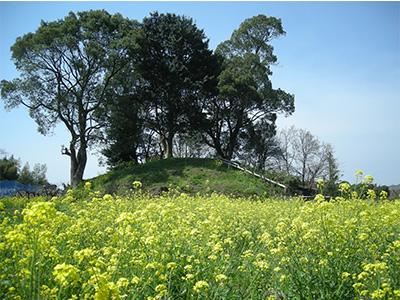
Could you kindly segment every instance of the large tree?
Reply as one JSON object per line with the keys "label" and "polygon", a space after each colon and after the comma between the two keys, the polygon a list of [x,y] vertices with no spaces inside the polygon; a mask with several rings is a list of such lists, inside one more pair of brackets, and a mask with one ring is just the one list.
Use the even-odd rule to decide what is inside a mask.
{"label": "large tree", "polygon": [[222,71],[218,78],[218,95],[207,99],[206,105],[202,107],[204,119],[203,123],[205,128],[204,141],[211,147],[215,149],[216,154],[227,159],[231,159],[240,146],[240,136],[245,134],[246,130],[262,122],[264,129],[274,129],[277,113],[291,114],[294,110],[294,96],[279,89],[274,89],[270,80],[271,71],[270,66],[278,60],[273,53],[273,48],[270,44],[271,40],[284,34],[280,19],[259,15],[243,21],[238,30],[234,31],[230,39],[219,45],[215,52],[223,58]]}
{"label": "large tree", "polygon": [[119,14],[111,15],[105,11],[86,11],[88,12],[71,13],[62,20],[47,22],[42,21],[36,32],[27,34],[17,39],[11,49],[14,62],[21,75],[15,80],[1,82],[1,95],[6,107],[10,109],[19,105],[23,105],[29,109],[30,116],[37,122],[39,133],[46,134],[59,122],[63,123],[71,136],[68,147],[64,147],[62,153],[70,157],[70,173],[71,183],[74,187],[82,180],[87,160],[87,148],[99,138],[99,131],[104,125],[100,117],[106,110],[106,92],[114,78],[123,68],[128,58],[128,49],[137,24],[124,18]]}
{"label": "large tree", "polygon": [[198,29],[191,19],[173,14],[162,14],[154,13],[144,19],[141,30],[137,40],[138,44],[137,50],[138,54],[137,67],[139,72],[144,80],[144,84],[151,107],[151,113],[146,125],[159,135],[165,158],[173,157],[173,141],[175,134],[187,131],[189,127],[190,112],[194,110],[200,100],[215,83],[216,60],[208,48],[208,44],[203,31]]}

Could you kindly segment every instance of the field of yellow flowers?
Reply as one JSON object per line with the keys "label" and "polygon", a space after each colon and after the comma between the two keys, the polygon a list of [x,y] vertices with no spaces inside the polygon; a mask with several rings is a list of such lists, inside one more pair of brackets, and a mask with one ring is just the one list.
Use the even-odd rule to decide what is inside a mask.
{"label": "field of yellow flowers", "polygon": [[152,197],[138,191],[124,198],[90,192],[87,196],[77,196],[71,191],[66,196],[44,201],[40,197],[30,201],[25,208],[11,211],[0,201],[0,299],[244,299],[400,299],[400,201],[347,200],[326,202],[306,202],[299,200],[259,200],[237,199],[216,195],[207,196],[169,195]]}

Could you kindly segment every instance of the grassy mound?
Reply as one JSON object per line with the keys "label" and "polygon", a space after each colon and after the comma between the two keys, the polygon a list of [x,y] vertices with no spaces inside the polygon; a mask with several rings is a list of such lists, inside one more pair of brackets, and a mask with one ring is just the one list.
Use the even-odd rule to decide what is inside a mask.
{"label": "grassy mound", "polygon": [[227,166],[216,160],[210,159],[188,158],[189,159],[176,158],[163,160],[154,161],[141,165],[135,165],[127,166],[112,170],[106,174],[90,179],[94,189],[111,194],[123,194],[127,191],[132,188],[132,182],[138,180],[142,182],[144,190],[153,194],[160,194],[171,189],[175,189],[188,194],[208,194],[212,192],[223,194],[238,196],[260,196],[271,195],[273,187],[269,186],[259,179]]}

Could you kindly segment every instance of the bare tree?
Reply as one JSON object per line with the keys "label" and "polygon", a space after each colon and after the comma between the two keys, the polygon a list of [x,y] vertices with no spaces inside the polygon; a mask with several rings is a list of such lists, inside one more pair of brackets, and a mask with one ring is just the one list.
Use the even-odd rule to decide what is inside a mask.
{"label": "bare tree", "polygon": [[294,159],[295,159],[294,155],[295,151],[294,150],[294,142],[297,129],[293,126],[288,129],[280,130],[277,136],[277,138],[280,150],[280,155],[278,156],[278,160],[277,165],[279,170],[286,172],[287,174],[291,174],[294,168]]}
{"label": "bare tree", "polygon": [[308,130],[298,129],[294,142],[295,158],[295,171],[300,178],[303,185],[311,181],[315,174],[319,172],[322,164],[320,154],[320,143],[317,138],[312,135]]}
{"label": "bare tree", "polygon": [[278,135],[278,141],[280,149],[279,165],[279,169],[291,175],[298,176],[304,186],[312,186],[317,178],[320,178],[329,181],[336,181],[339,175],[337,160],[334,158],[333,147],[329,144],[321,142],[316,136],[312,135],[309,131],[302,129],[297,129],[292,126],[289,129],[281,130]]}

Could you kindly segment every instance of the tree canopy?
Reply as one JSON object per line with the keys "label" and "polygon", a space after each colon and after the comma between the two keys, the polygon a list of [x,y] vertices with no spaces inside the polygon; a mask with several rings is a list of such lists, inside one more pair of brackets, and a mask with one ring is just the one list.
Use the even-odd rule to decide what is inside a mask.
{"label": "tree canopy", "polygon": [[162,14],[154,13],[144,19],[137,41],[138,47],[138,55],[137,68],[144,81],[145,88],[150,104],[151,111],[147,122],[148,126],[159,135],[165,157],[173,157],[173,139],[176,134],[189,130],[189,114],[194,108],[199,100],[206,95],[209,89],[215,82],[214,70],[217,62],[208,46],[208,42],[202,30],[198,29],[191,19],[173,14]]}
{"label": "tree canopy", "polygon": [[7,109],[22,105],[27,107],[31,117],[37,122],[39,132],[46,135],[59,123],[63,124],[70,134],[69,145],[62,147],[62,154],[69,156],[71,164],[70,173],[71,183],[74,187],[82,180],[87,160],[87,150],[94,145],[99,145],[108,165],[115,166],[123,162],[142,162],[157,156],[168,158],[177,153],[205,156],[211,153],[227,159],[238,158],[249,159],[260,168],[265,168],[267,159],[271,155],[276,155],[277,147],[274,137],[276,132],[276,120],[280,114],[288,115],[294,113],[294,95],[272,86],[271,77],[271,66],[278,61],[270,41],[285,34],[280,19],[259,15],[245,20],[232,34],[230,39],[220,44],[215,51],[209,49],[207,36],[190,18],[173,14],[152,13],[141,22],[127,19],[118,14],[112,15],[102,10],[70,13],[63,19],[51,22],[42,22],[36,31],[19,37],[11,49],[14,62],[21,76],[11,81],[1,80],[1,96]]}
{"label": "tree canopy", "polygon": [[274,125],[278,113],[292,114],[294,110],[294,96],[280,89],[273,89],[270,78],[271,72],[270,67],[277,59],[273,52],[273,47],[268,43],[273,39],[284,34],[280,19],[260,15],[244,21],[238,29],[234,31],[230,39],[220,44],[215,52],[223,58],[222,70],[218,78],[218,93],[216,97],[209,98],[205,107],[206,111],[204,122],[207,124],[204,136],[205,142],[214,149],[219,156],[231,159],[240,146],[239,137],[245,134],[246,129],[253,127],[259,122],[267,123]]}
{"label": "tree canopy", "polygon": [[99,117],[105,112],[107,102],[105,98],[108,87],[113,79],[123,68],[127,59],[128,45],[137,27],[137,23],[124,18],[119,14],[111,15],[105,11],[70,12],[64,19],[52,22],[42,22],[36,32],[19,37],[11,49],[14,62],[21,75],[13,81],[1,81],[1,94],[7,109],[22,105],[28,108],[30,115],[37,123],[39,132],[46,135],[59,121],[66,127],[70,134],[69,146],[63,148],[63,154],[69,155],[71,163],[71,185],[77,185],[82,179],[87,160],[87,148],[99,138],[99,131],[104,125]]}

